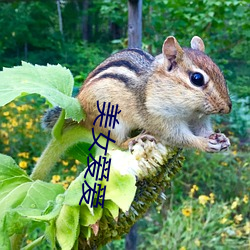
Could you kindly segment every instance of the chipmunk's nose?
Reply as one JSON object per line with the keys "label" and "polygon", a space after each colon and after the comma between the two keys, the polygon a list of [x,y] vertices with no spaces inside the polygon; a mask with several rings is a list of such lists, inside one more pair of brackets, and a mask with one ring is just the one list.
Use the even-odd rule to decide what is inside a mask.
{"label": "chipmunk's nose", "polygon": [[232,104],[231,99],[224,107],[219,110],[219,113],[223,114],[227,114],[230,113],[230,112],[232,108]]}

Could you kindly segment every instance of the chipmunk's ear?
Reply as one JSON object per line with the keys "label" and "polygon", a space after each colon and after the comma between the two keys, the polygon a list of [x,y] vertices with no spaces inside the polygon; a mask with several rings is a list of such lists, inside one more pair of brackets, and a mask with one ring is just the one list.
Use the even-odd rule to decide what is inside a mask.
{"label": "chipmunk's ear", "polygon": [[196,36],[194,36],[191,41],[191,48],[194,49],[199,50],[203,52],[205,51],[205,46],[203,41],[200,37]]}
{"label": "chipmunk's ear", "polygon": [[162,52],[165,57],[171,62],[173,61],[177,61],[181,60],[184,52],[183,51],[176,39],[175,37],[171,36],[169,36],[164,42],[162,49]]}

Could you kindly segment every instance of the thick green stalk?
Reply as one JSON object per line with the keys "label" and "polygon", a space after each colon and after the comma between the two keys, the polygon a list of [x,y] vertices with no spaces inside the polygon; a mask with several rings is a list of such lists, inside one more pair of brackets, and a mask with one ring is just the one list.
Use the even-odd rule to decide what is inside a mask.
{"label": "thick green stalk", "polygon": [[[94,142],[91,131],[85,128],[80,125],[77,125],[66,128],[63,133],[59,138],[52,138],[44,151],[38,161],[30,177],[34,180],[40,179],[41,180],[45,180],[48,178],[49,174],[57,162],[64,153],[68,149],[75,144],[79,142],[85,142],[91,144]],[[106,139],[101,137],[97,140],[101,145],[105,145]],[[108,147],[117,148],[114,144],[110,142]],[[97,147],[96,146],[97,152],[102,150]]]}

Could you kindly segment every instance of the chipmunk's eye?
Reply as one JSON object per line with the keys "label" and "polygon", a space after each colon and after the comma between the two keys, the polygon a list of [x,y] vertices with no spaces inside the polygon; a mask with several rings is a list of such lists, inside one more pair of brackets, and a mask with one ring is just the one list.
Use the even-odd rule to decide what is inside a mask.
{"label": "chipmunk's eye", "polygon": [[202,74],[198,72],[194,72],[196,73],[191,73],[190,75],[190,79],[192,83],[196,86],[200,87],[204,85],[204,78]]}

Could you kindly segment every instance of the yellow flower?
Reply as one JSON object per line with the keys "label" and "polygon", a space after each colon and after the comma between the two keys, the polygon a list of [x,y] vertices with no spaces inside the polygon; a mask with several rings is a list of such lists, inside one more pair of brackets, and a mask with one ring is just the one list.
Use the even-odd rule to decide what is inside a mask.
{"label": "yellow flower", "polygon": [[27,129],[31,129],[33,125],[33,121],[31,120],[27,122],[26,123],[26,127]]}
{"label": "yellow flower", "polygon": [[66,179],[67,182],[71,182],[76,178],[73,176],[67,176]]}
{"label": "yellow flower", "polygon": [[239,204],[239,199],[237,196],[235,200],[232,204],[231,207],[231,209],[235,209]]}
{"label": "yellow flower", "polygon": [[66,161],[62,160],[62,164],[65,166],[68,166],[69,163]]}
{"label": "yellow flower", "polygon": [[199,187],[197,185],[193,185],[189,193],[189,196],[192,198],[195,192],[199,190]]}
{"label": "yellow flower", "polygon": [[244,227],[244,230],[246,234],[250,234],[250,222],[249,221],[247,222],[246,223]]}
{"label": "yellow flower", "polygon": [[220,220],[220,224],[225,224],[228,220],[228,219],[224,217],[225,218],[223,218]]}
{"label": "yellow flower", "polygon": [[12,108],[16,108],[16,104],[12,102],[13,103],[11,103],[8,105]]}
{"label": "yellow flower", "polygon": [[33,138],[33,135],[31,134],[27,134],[25,135],[29,138]]}
{"label": "yellow flower", "polygon": [[78,160],[75,160],[75,164],[79,165],[80,164],[82,163]]}
{"label": "yellow flower", "polygon": [[210,203],[212,204],[216,201],[213,200],[215,200],[215,196],[214,193],[210,193],[209,195],[210,199]]}
{"label": "yellow flower", "polygon": [[192,209],[189,207],[184,208],[182,210],[182,214],[187,217],[189,217],[192,213]]}
{"label": "yellow flower", "polygon": [[33,161],[36,162],[38,161],[39,157],[32,157]]}
{"label": "yellow flower", "polygon": [[3,112],[4,117],[5,116],[9,116],[9,112],[8,111],[4,111],[6,112]]}
{"label": "yellow flower", "polygon": [[27,158],[28,160],[29,156],[29,152],[22,152],[18,153],[19,158],[20,157]]}
{"label": "yellow flower", "polygon": [[3,130],[0,130],[0,133],[1,137],[8,138],[8,136],[9,136],[7,132]]}
{"label": "yellow flower", "polygon": [[76,164],[75,166],[74,164],[71,168],[71,171],[76,172],[77,170]]}
{"label": "yellow flower", "polygon": [[222,234],[221,232],[221,237],[224,238],[228,237],[227,236],[227,234],[223,232]]}
{"label": "yellow flower", "polygon": [[248,195],[244,195],[243,200],[243,201],[246,205],[249,201],[249,199]]}
{"label": "yellow flower", "polygon": [[241,237],[243,233],[242,234],[241,230],[236,230],[236,236]]}
{"label": "yellow flower", "polygon": [[243,162],[242,161],[239,157],[236,157],[235,160],[239,163]]}
{"label": "yellow flower", "polygon": [[4,152],[9,152],[10,151],[10,147],[5,147],[4,150]]}
{"label": "yellow flower", "polygon": [[33,107],[29,105],[25,104],[24,105],[18,106],[17,105],[17,109],[19,112],[24,111],[29,109],[33,109]]}
{"label": "yellow flower", "polygon": [[235,215],[234,218],[235,223],[238,224],[243,220],[243,218],[242,214],[238,214],[240,215]]}
{"label": "yellow flower", "polygon": [[17,106],[17,109],[19,112],[24,110],[22,106]]}
{"label": "yellow flower", "polygon": [[198,198],[200,204],[202,204],[204,206],[210,199],[208,196],[204,195],[200,195]]}
{"label": "yellow flower", "polygon": [[221,165],[226,167],[227,165],[228,167],[228,163],[226,162],[221,162]]}
{"label": "yellow flower", "polygon": [[235,151],[232,151],[232,153],[234,156],[237,155],[237,150],[233,150]]}
{"label": "yellow flower", "polygon": [[186,247],[182,246],[179,250],[186,250]]}
{"label": "yellow flower", "polygon": [[9,145],[9,139],[8,138],[4,138],[3,140],[3,144],[8,145]]}
{"label": "yellow flower", "polygon": [[19,165],[22,169],[26,169],[28,167],[28,163],[25,161],[21,161],[20,163],[19,161]]}
{"label": "yellow flower", "polygon": [[61,175],[53,175],[52,178],[51,182],[54,183],[58,183],[59,182],[61,177],[59,176]]}
{"label": "yellow flower", "polygon": [[197,247],[200,247],[201,243],[199,239],[197,237],[194,242]]}
{"label": "yellow flower", "polygon": [[17,127],[18,125],[18,123],[17,122],[14,118],[11,122],[12,127]]}

